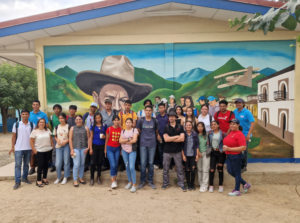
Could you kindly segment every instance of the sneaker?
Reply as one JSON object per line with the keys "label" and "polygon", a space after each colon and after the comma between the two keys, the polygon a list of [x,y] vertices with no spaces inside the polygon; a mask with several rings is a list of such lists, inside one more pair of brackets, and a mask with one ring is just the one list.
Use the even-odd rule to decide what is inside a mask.
{"label": "sneaker", "polygon": [[148,187],[149,185],[152,189],[156,189],[156,186],[152,183],[154,182],[148,182]]}
{"label": "sneaker", "polygon": [[195,186],[191,186],[192,190],[195,191],[196,190]]}
{"label": "sneaker", "polygon": [[252,185],[248,183],[245,183],[247,184],[243,186],[242,193],[246,193],[251,187]]}
{"label": "sneaker", "polygon": [[117,182],[115,180],[111,185],[112,190],[113,189],[117,188]]}
{"label": "sneaker", "polygon": [[223,193],[224,188],[222,187],[224,186],[219,186],[219,190],[217,190],[221,193]]}
{"label": "sneaker", "polygon": [[170,186],[168,185],[163,185],[162,188],[163,190],[168,188]]}
{"label": "sneaker", "polygon": [[241,196],[241,192],[239,191],[234,190],[231,192],[227,194],[230,196]]}
{"label": "sneaker", "polygon": [[58,184],[60,181],[60,179],[56,179],[56,182],[55,180],[54,184]]}
{"label": "sneaker", "polygon": [[138,189],[142,189],[146,184],[146,182],[141,182],[138,187]]}
{"label": "sneaker", "polygon": [[13,188],[13,190],[17,190],[21,185],[21,183],[16,183]]}
{"label": "sneaker", "polygon": [[131,187],[130,192],[134,193],[134,191],[135,193],[137,189],[135,188],[137,187],[132,186],[132,189]]}
{"label": "sneaker", "polygon": [[183,187],[179,187],[183,192],[187,192],[187,188],[186,190],[185,186],[181,186]]}
{"label": "sneaker", "polygon": [[125,186],[125,189],[131,189],[132,185],[133,184],[129,183]]}
{"label": "sneaker", "polygon": [[22,179],[22,183],[23,182],[27,184],[32,184],[32,182],[31,182],[27,179]]}
{"label": "sneaker", "polygon": [[214,189],[213,186],[209,186],[209,192],[212,193],[213,193]]}
{"label": "sneaker", "polygon": [[246,170],[247,172],[247,168],[245,167],[241,169],[241,173],[245,172]]}
{"label": "sneaker", "polygon": [[31,170],[30,168],[29,175],[31,175],[35,173],[35,169],[33,167]]}
{"label": "sneaker", "polygon": [[186,188],[190,191],[192,191],[192,187],[188,185],[188,188]]}
{"label": "sneaker", "polygon": [[64,177],[62,183],[61,184],[63,185],[67,183],[67,177]]}
{"label": "sneaker", "polygon": [[153,165],[154,169],[157,170],[160,168],[156,165]]}
{"label": "sneaker", "polygon": [[207,190],[208,189],[204,187],[200,187],[199,193],[200,192],[206,192]]}
{"label": "sneaker", "polygon": [[163,169],[163,165],[161,163],[159,166],[160,171],[161,170]]}
{"label": "sneaker", "polygon": [[55,172],[56,170],[55,166],[52,166],[51,170],[49,171],[51,172]]}

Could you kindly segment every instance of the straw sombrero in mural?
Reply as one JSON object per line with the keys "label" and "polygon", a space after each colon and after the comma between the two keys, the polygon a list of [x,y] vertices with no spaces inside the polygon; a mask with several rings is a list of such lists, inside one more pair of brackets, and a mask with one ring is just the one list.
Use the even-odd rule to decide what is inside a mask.
{"label": "straw sombrero in mural", "polygon": [[[100,89],[107,84],[116,84],[122,86],[127,92],[130,99],[133,103],[137,102],[145,98],[150,93],[153,88],[151,84],[139,83],[134,82],[134,68],[129,59],[125,56],[121,55],[122,56],[109,56],[105,57],[102,63],[101,67],[100,72],[92,71],[83,71],[79,73],[76,77],[76,83],[79,88],[85,93],[92,96],[92,92]],[[99,92],[96,93],[99,94]]]}

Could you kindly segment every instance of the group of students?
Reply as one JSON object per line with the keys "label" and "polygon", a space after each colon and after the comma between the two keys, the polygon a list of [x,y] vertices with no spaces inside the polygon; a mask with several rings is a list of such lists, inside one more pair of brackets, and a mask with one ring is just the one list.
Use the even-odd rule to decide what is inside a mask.
{"label": "group of students", "polygon": [[[90,107],[90,111],[83,116],[75,114],[77,109],[75,105],[69,106],[69,115],[64,114],[60,105],[54,105],[53,109],[55,114],[50,117],[52,132],[48,129],[48,120],[46,114],[39,110],[40,104],[38,100],[33,102],[33,111],[22,110],[21,115],[22,120],[14,124],[11,151],[15,153],[15,189],[20,188],[21,182],[32,183],[27,179],[28,173],[28,166],[31,156],[35,158],[38,166],[36,186],[43,187],[49,184],[47,179],[48,165],[50,161],[54,162],[57,175],[57,179],[53,184],[65,184],[73,171],[73,186],[78,188],[80,184],[86,184],[83,178],[86,164],[90,165],[90,186],[94,185],[95,180],[94,175],[97,170],[97,184],[101,184],[101,173],[103,162],[107,157],[110,165],[111,188],[117,188],[117,177],[119,160],[121,155],[125,166],[128,179],[128,183],[125,188],[133,192],[146,186],[156,189],[153,179],[154,173],[154,158],[158,147],[160,168],[163,168],[163,189],[169,188],[169,170],[173,159],[176,167],[177,177],[177,184],[182,191],[195,190],[195,176],[197,171],[200,188],[199,192],[214,192],[213,183],[216,168],[219,173],[219,192],[223,192],[223,168],[226,158],[228,173],[235,178],[236,184],[234,190],[227,195],[234,196],[241,196],[240,187],[242,183],[242,192],[247,192],[251,185],[242,179],[241,173],[245,166],[244,161],[248,144],[254,124],[253,115],[245,108],[243,99],[237,99],[235,103],[237,108],[232,112],[227,110],[227,101],[223,100],[219,102],[220,110],[212,117],[208,114],[209,106],[202,104],[200,116],[196,117],[193,108],[188,107],[185,115],[181,106],[173,107],[167,114],[165,103],[160,103],[158,107],[159,115],[154,114],[151,100],[147,99],[143,102],[145,108],[137,113],[131,110],[132,103],[128,100],[124,102],[125,110],[118,113],[111,109],[112,103],[110,99],[105,99],[105,110],[97,112],[97,104],[93,102]],[[140,160],[140,183],[137,187],[136,178],[136,165],[138,156]],[[23,160],[23,174],[21,177],[22,158]],[[186,177],[187,189],[184,185]],[[62,170],[64,170],[64,176],[62,179]]]}

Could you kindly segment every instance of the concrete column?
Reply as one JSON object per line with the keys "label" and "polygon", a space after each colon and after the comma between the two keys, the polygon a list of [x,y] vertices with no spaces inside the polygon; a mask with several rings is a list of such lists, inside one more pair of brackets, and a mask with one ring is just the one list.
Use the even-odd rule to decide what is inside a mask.
{"label": "concrete column", "polygon": [[38,89],[38,97],[41,104],[41,106],[40,110],[46,113],[47,113],[47,101],[46,92],[45,75],[44,62],[43,58],[40,54],[36,53],[35,54],[37,66],[37,71]]}

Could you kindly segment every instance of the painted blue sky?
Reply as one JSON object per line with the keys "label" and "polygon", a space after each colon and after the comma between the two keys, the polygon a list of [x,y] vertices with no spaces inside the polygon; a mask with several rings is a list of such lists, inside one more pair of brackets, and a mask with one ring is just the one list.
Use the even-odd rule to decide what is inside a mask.
{"label": "painted blue sky", "polygon": [[[128,57],[132,64],[136,67],[148,69],[153,71],[164,78],[172,76],[172,71],[175,77],[182,73],[198,67],[209,71],[213,71],[226,63],[232,57],[245,67],[251,66],[260,68],[262,69],[268,67],[272,68],[278,71],[287,67],[295,63],[295,48],[288,45],[295,43],[292,39],[288,41],[272,41],[242,42],[199,43],[181,44],[173,44],[174,52],[170,51],[171,44],[124,45],[101,45],[79,46],[49,46],[45,47],[45,67],[53,71],[58,69],[67,65],[78,72],[86,70],[92,70],[99,71],[103,60],[106,56],[113,55],[124,55]],[[169,66],[173,63],[173,67]]]}

